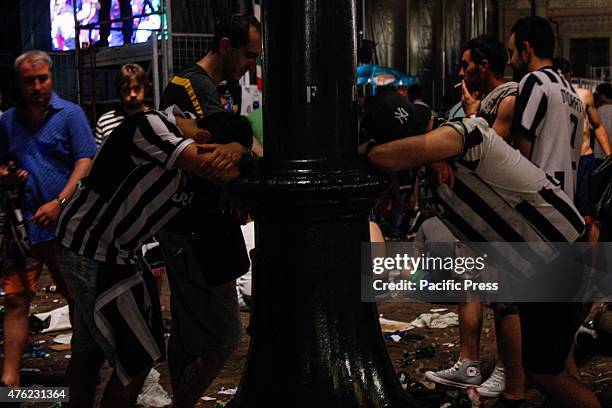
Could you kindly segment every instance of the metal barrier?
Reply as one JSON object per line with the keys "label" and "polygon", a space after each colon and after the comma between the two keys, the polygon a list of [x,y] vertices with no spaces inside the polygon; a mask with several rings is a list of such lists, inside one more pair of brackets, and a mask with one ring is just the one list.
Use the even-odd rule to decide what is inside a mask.
{"label": "metal barrier", "polygon": [[53,86],[54,90],[59,96],[72,102],[77,103],[77,94],[75,84],[75,56],[73,51],[59,51],[57,52],[48,52],[53,62],[53,67],[52,71],[53,75]]}
{"label": "metal barrier", "polygon": [[192,65],[203,57],[206,51],[212,46],[213,34],[199,34],[177,33],[171,33],[170,36],[171,40],[169,42],[172,48],[172,73],[177,73]]}
{"label": "metal barrier", "polygon": [[602,81],[610,81],[612,77],[612,66],[600,66],[598,67],[590,67],[590,78]]}
{"label": "metal barrier", "polygon": [[582,88],[590,90],[594,93],[596,88],[599,84],[605,82],[600,80],[595,79],[579,78],[572,78],[571,83],[572,81],[572,84],[580,88]]}

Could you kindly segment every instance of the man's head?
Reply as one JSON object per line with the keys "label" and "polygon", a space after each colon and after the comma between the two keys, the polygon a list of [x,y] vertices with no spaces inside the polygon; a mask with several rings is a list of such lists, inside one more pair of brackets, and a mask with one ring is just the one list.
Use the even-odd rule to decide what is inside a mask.
{"label": "man's head", "polygon": [[490,78],[503,78],[504,70],[508,62],[508,54],[503,44],[495,38],[487,35],[483,35],[472,39],[464,45],[459,75],[465,81],[467,86],[470,91],[489,91]]}
{"label": "man's head", "polygon": [[253,131],[249,121],[246,117],[227,112],[216,112],[197,119],[189,119],[178,116],[175,117],[176,124],[187,138],[193,139],[197,143],[207,143],[226,144],[234,142],[239,143],[248,148],[252,148]]}
{"label": "man's head", "polygon": [[596,92],[599,96],[600,100],[602,104],[612,104],[612,85],[609,83],[602,83],[596,87]]}
{"label": "man's head", "polygon": [[15,61],[14,68],[18,78],[20,92],[23,103],[27,106],[32,107],[45,107],[48,105],[52,95],[53,85],[51,67],[52,69],[52,61],[47,53],[37,50],[31,50],[20,55]]}
{"label": "man's head", "polygon": [[248,71],[252,69],[256,66],[256,61],[261,53],[261,29],[259,21],[255,17],[237,16],[232,16],[229,20],[219,24],[216,29],[211,50],[213,54],[221,58],[222,70],[222,75],[224,80],[237,81]]}
{"label": "man's head", "polygon": [[527,73],[534,69],[531,68],[535,60],[549,60],[553,58],[555,47],[555,37],[551,26],[544,18],[537,16],[532,17],[526,17],[519,20],[513,25],[508,42],[509,64],[513,70],[515,75],[515,79],[519,79]]}
{"label": "man's head", "polygon": [[414,109],[414,105],[410,103],[409,99],[392,90],[377,94],[366,102],[364,109],[364,116],[361,124],[367,137],[375,140],[379,142],[387,142],[416,134],[423,133],[425,129],[418,129],[418,123]]}
{"label": "man's head", "polygon": [[150,87],[150,81],[145,71],[140,65],[130,63],[122,66],[117,73],[115,81],[115,86],[121,97],[122,104],[125,109],[131,111],[136,111],[141,110],[144,106],[144,100],[146,93]]}
{"label": "man's head", "polygon": [[561,73],[565,78],[566,80],[570,81],[572,76],[573,71],[570,62],[566,59],[562,57],[555,57],[552,61],[554,70]]}

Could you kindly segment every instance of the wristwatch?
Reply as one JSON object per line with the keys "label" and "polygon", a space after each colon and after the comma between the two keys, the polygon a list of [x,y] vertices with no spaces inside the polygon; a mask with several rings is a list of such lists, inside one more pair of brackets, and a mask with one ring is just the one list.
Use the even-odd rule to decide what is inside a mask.
{"label": "wristwatch", "polygon": [[247,162],[256,158],[257,157],[255,153],[253,152],[251,148],[247,148],[246,152],[244,152],[242,156],[240,161],[241,163],[246,162]]}
{"label": "wristwatch", "polygon": [[58,200],[60,207],[61,208],[63,209],[65,207],[67,200],[65,197],[59,196],[55,198]]}

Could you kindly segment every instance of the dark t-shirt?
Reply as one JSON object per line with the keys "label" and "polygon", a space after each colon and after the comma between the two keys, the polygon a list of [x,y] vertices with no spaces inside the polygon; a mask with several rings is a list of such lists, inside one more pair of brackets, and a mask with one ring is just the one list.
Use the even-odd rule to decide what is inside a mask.
{"label": "dark t-shirt", "polygon": [[[192,113],[199,117],[215,112],[223,112],[224,110],[216,87],[208,74],[201,66],[195,64],[174,76],[164,91],[160,105],[163,110],[172,105],[177,105],[182,111]],[[218,215],[219,207],[219,197],[221,193],[221,188],[205,180],[192,176],[194,195],[191,207],[183,211],[167,224],[165,228],[176,233],[185,234],[194,229],[193,220],[202,217],[208,217]]]}
{"label": "dark t-shirt", "polygon": [[182,111],[192,113],[199,117],[203,117],[205,113],[220,112],[224,111],[220,98],[215,85],[207,73],[201,66],[195,64],[174,76],[164,91],[160,105],[160,109],[164,109],[171,105],[176,104]]}

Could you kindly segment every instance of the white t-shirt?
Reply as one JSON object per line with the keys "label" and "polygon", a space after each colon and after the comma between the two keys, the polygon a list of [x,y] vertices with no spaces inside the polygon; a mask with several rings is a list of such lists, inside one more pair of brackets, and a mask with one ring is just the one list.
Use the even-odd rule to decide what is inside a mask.
{"label": "white t-shirt", "polygon": [[520,135],[533,142],[530,160],[559,181],[563,189],[572,200],[575,192],[577,162],[580,156],[584,115],[584,108],[580,98],[573,87],[564,78],[551,68],[547,67],[530,73],[523,78],[519,85],[519,94],[516,101],[512,132],[513,136]]}

